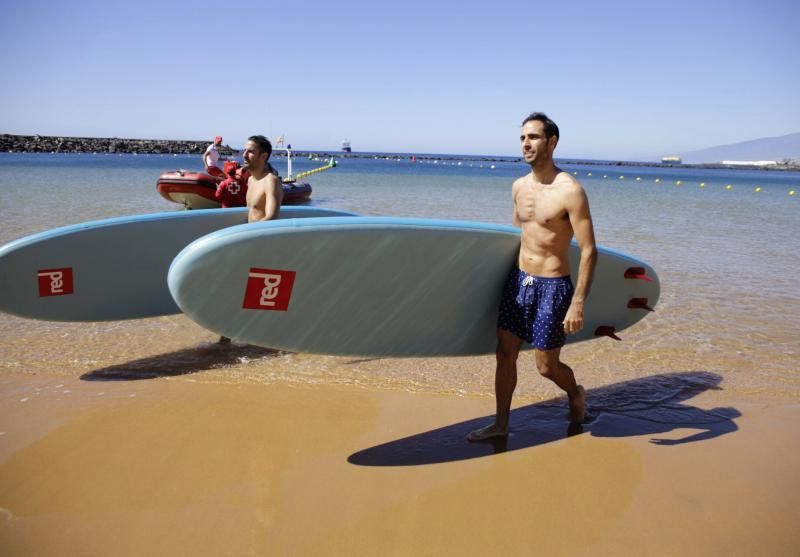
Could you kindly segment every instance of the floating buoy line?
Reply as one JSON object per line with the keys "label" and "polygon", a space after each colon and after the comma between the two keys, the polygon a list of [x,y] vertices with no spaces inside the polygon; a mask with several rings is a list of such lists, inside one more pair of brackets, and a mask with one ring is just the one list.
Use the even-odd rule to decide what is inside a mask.
{"label": "floating buoy line", "polygon": [[[496,169],[496,164],[479,164],[478,162],[466,161],[449,161],[433,157],[426,159],[419,158],[415,156],[408,159],[404,156],[395,156],[375,155],[374,160],[381,160],[399,162],[409,160],[414,164],[431,164],[439,166],[451,166],[477,168]],[[641,184],[645,184],[649,181],[640,175],[632,177],[624,175],[617,175],[618,181],[634,181]],[[673,184],[677,187],[686,187],[690,185],[682,180],[675,180]],[[670,182],[657,177],[652,180],[652,184],[660,184]],[[766,193],[760,185],[755,185],[752,191],[755,193]],[[732,191],[735,189],[733,184],[727,184],[722,187],[726,191]],[[700,182],[698,185],[699,189],[705,190],[707,186],[706,182]],[[787,192],[789,196],[797,196],[797,190],[792,189]],[[580,175],[580,171],[572,171],[572,175],[576,176]],[[609,179],[609,174],[603,174],[601,179]],[[586,177],[593,177],[593,172],[587,172]]]}
{"label": "floating buoy line", "polygon": [[[755,193],[761,193],[765,190],[759,185],[754,186],[752,191]],[[731,184],[727,184],[722,187],[726,191],[732,191],[736,188]],[[678,187],[681,187],[685,185],[684,181],[680,180],[675,180],[674,185]],[[797,196],[797,190],[792,189],[787,192],[789,196]],[[646,182],[646,180],[640,176],[635,176],[635,182]],[[697,186],[701,189],[706,189],[707,184],[704,182],[700,182]],[[653,184],[661,184],[662,182],[661,178],[653,178]],[[618,180],[623,181],[627,179],[625,175],[619,175]],[[574,171],[571,173],[575,176],[579,176],[579,171]],[[601,177],[604,179],[608,179],[610,175],[606,174]],[[587,176],[592,178],[592,173],[588,171]]]}
{"label": "floating buoy line", "polygon": [[313,169],[299,173],[293,176],[293,179],[296,180],[320,172],[334,168],[338,165],[335,159],[331,158],[329,163],[323,166]]}

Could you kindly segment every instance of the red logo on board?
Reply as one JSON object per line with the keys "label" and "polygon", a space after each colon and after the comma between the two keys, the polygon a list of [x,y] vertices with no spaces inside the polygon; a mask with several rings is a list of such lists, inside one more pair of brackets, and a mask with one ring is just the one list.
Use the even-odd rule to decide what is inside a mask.
{"label": "red logo on board", "polygon": [[39,297],[44,297],[66,295],[74,293],[72,268],[63,268],[61,269],[51,269],[39,270],[37,274],[38,278]]}
{"label": "red logo on board", "polygon": [[251,268],[249,272],[243,304],[243,308],[252,309],[286,311],[288,307],[296,272],[291,271]]}

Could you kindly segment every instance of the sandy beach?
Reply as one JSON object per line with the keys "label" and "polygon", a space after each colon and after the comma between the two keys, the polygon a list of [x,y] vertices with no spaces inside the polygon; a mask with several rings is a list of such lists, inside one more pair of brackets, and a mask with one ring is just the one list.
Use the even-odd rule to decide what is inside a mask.
{"label": "sandy beach", "polygon": [[[44,375],[7,374],[0,377],[0,548],[3,555],[611,555],[796,555],[799,547],[800,439],[796,433],[800,404],[732,400],[704,387],[684,391],[679,400],[631,413],[614,413],[591,407],[605,389],[657,390],[660,381],[698,383],[690,374],[663,375],[635,385],[610,386],[587,391],[594,422],[577,430],[568,427],[563,399],[514,406],[511,435],[506,443],[468,444],[462,436],[493,413],[493,399],[311,385],[207,383],[184,376],[134,380],[102,381]],[[682,423],[680,407],[690,405],[694,423]]]}

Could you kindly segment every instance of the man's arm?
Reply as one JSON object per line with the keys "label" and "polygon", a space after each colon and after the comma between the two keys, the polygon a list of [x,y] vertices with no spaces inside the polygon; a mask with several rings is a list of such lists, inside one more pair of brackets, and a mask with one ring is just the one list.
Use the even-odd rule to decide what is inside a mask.
{"label": "man's arm", "polygon": [[520,179],[516,179],[512,186],[512,206],[513,210],[512,217],[512,225],[516,227],[521,227],[521,224],[517,210],[516,200],[517,192],[519,188]]}
{"label": "man's arm", "polygon": [[271,220],[277,216],[283,199],[283,188],[280,180],[273,174],[270,173],[266,176],[265,193],[265,198],[264,217],[260,220]]}
{"label": "man's arm", "polygon": [[584,320],[584,306],[585,300],[589,293],[597,258],[597,253],[592,220],[589,208],[588,199],[583,188],[576,184],[575,189],[567,194],[566,207],[574,235],[580,250],[580,259],[577,282],[571,303],[565,318],[564,327],[566,333],[577,333],[583,328]]}

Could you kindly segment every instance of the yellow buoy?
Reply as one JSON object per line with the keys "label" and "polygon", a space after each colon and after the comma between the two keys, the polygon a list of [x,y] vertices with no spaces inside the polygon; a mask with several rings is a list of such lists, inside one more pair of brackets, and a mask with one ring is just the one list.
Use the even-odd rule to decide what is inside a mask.
{"label": "yellow buoy", "polygon": [[620,180],[624,180],[625,179],[624,176],[625,175],[621,175],[619,178]]}
{"label": "yellow buoy", "polygon": [[759,185],[759,187],[756,187],[754,191],[757,192],[757,193],[762,191],[762,189]]}
{"label": "yellow buoy", "polygon": [[660,179],[658,178],[656,178],[655,181],[655,183],[660,183]]}
{"label": "yellow buoy", "polygon": [[796,194],[795,190],[791,190],[789,193],[790,197],[791,196],[797,195]]}
{"label": "yellow buoy", "polygon": [[577,173],[579,172],[575,171],[574,170],[573,175],[577,176],[579,174]]}
{"label": "yellow buoy", "polygon": [[702,189],[706,188],[705,187],[705,184],[703,183],[701,183],[699,187]]}
{"label": "yellow buoy", "polygon": [[682,186],[682,181],[678,180],[677,182],[676,180],[676,185],[680,186],[681,184]]}
{"label": "yellow buoy", "polygon": [[592,175],[592,173],[590,172],[586,175],[591,177]]}
{"label": "yellow buoy", "polygon": [[607,177],[607,175],[604,175],[603,178],[606,179]]}
{"label": "yellow buoy", "polygon": [[637,181],[641,181],[641,177],[638,177],[637,175],[636,180]]}
{"label": "yellow buoy", "polygon": [[733,186],[729,184],[730,185],[726,185],[725,189],[728,190],[732,190],[733,188]]}

